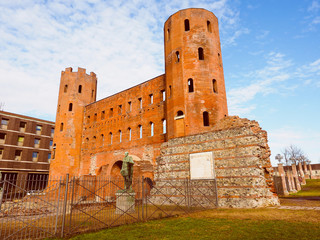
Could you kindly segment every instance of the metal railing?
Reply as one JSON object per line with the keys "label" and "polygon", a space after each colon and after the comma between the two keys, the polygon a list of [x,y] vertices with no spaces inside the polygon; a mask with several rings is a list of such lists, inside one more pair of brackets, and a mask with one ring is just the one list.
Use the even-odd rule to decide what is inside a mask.
{"label": "metal railing", "polygon": [[218,207],[216,180],[204,180],[176,179],[153,181],[148,178],[133,179],[133,200],[131,205],[125,209],[119,206],[118,200],[127,196],[125,192],[119,191],[123,189],[124,183],[122,178],[106,178],[86,175],[80,178],[71,178],[67,175],[63,178],[51,178],[35,176],[22,178],[15,175],[6,175],[0,183],[0,235],[0,239],[41,239],[53,237],[63,237],[91,231],[137,222],[189,213],[206,209]]}

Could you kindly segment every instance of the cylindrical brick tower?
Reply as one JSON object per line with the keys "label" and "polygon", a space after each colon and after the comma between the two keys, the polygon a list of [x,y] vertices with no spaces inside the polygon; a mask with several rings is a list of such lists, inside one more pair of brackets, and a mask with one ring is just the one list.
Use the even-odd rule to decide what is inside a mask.
{"label": "cylindrical brick tower", "polygon": [[204,9],[191,8],[179,11],[168,18],[164,26],[165,58],[166,91],[167,97],[167,129],[168,139],[210,131],[216,122],[228,114],[221,51],[218,24],[218,20],[213,13]]}
{"label": "cylindrical brick tower", "polygon": [[84,106],[96,101],[97,78],[95,73],[91,72],[90,75],[86,74],[86,70],[78,67],[78,72],[72,72],[72,68],[66,68],[66,70],[61,72],[61,77],[57,110],[56,117],[54,138],[53,139],[53,147],[52,160],[50,166],[50,175],[55,176],[64,176],[68,173],[72,176],[76,176],[79,172],[81,151],[82,135],[84,116]]}

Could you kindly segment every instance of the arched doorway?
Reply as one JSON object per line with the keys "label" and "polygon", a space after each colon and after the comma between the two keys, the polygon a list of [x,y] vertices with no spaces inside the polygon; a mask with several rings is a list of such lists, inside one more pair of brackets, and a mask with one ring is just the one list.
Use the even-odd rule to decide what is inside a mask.
{"label": "arched doorway", "polygon": [[122,161],[119,161],[115,162],[111,169],[110,176],[113,179],[117,179],[122,178],[122,174],[121,176],[120,171],[122,167]]}

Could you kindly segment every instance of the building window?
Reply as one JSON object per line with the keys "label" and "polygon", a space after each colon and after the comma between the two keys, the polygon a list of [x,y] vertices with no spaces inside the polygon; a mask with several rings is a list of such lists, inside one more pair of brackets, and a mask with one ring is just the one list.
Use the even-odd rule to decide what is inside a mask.
{"label": "building window", "polygon": [[24,141],[24,137],[22,136],[18,136],[17,146],[18,145],[19,146],[23,146]]}
{"label": "building window", "polygon": [[113,135],[111,131],[109,134],[110,144],[114,143],[113,142]]}
{"label": "building window", "polygon": [[163,101],[165,101],[166,97],[166,95],[165,90],[161,90],[162,100]]}
{"label": "building window", "polygon": [[176,51],[176,62],[180,62],[180,55],[179,51]]}
{"label": "building window", "polygon": [[187,19],[184,20],[185,31],[189,31],[190,29],[190,27],[189,20]]}
{"label": "building window", "polygon": [[64,124],[62,122],[60,125],[60,132],[62,132],[64,127]]}
{"label": "building window", "polygon": [[48,153],[48,163],[51,159],[51,153]]}
{"label": "building window", "polygon": [[26,128],[26,122],[20,122],[19,127],[19,131],[21,132],[25,132]]}
{"label": "building window", "polygon": [[42,130],[42,126],[41,125],[37,125],[36,128],[36,133],[37,135],[41,135]]}
{"label": "building window", "polygon": [[38,157],[39,153],[37,152],[33,152],[32,159],[33,162],[37,162],[38,161]]}
{"label": "building window", "polygon": [[87,118],[87,124],[91,123],[90,122],[90,115],[88,115]]}
{"label": "building window", "polygon": [[64,92],[66,93],[68,89],[68,85],[65,85],[64,88]]}
{"label": "building window", "polygon": [[188,80],[188,92],[194,92],[193,80],[194,79],[190,78]]}
{"label": "building window", "polygon": [[97,120],[97,113],[95,113],[94,116],[94,122],[98,121]]}
{"label": "building window", "polygon": [[110,118],[113,117],[113,108],[110,108],[109,115]]}
{"label": "building window", "polygon": [[50,140],[49,145],[49,149],[52,150],[53,140]]}
{"label": "building window", "polygon": [[149,95],[150,103],[151,104],[153,104],[153,94],[151,94]]}
{"label": "building window", "polygon": [[105,111],[102,111],[101,114],[101,119],[102,121],[105,117]]}
{"label": "building window", "polygon": [[211,25],[210,21],[207,21],[207,30],[208,32],[212,32],[211,27]]}
{"label": "building window", "polygon": [[130,100],[128,103],[128,111],[131,112],[132,110],[132,104]]}
{"label": "building window", "polygon": [[140,125],[138,126],[139,130],[139,137],[141,140],[142,136],[142,125]]}
{"label": "building window", "polygon": [[119,141],[121,144],[122,140],[122,132],[123,131],[119,130]]}
{"label": "building window", "polygon": [[71,103],[69,103],[69,107],[68,110],[71,111],[72,111],[73,107],[73,104]]}
{"label": "building window", "polygon": [[4,158],[3,157],[4,149],[2,148],[0,148],[0,159]]}
{"label": "building window", "polygon": [[167,29],[167,41],[170,40],[170,29]]}
{"label": "building window", "polygon": [[17,161],[21,161],[22,151],[23,150],[15,150],[15,160]]}
{"label": "building window", "polygon": [[122,114],[122,105],[118,105],[118,114]]}
{"label": "building window", "polygon": [[39,148],[40,144],[40,139],[36,138],[34,140],[34,146],[35,148]]}
{"label": "building window", "polygon": [[9,119],[7,119],[3,118],[2,120],[1,118],[1,129],[7,129],[8,127],[8,125]]}
{"label": "building window", "polygon": [[163,134],[166,134],[166,120],[164,119],[162,119],[162,126]]}
{"label": "building window", "polygon": [[170,84],[169,86],[169,97],[173,96],[172,95],[172,89]]}
{"label": "building window", "polygon": [[0,144],[4,144],[5,143],[6,135],[5,133],[0,133]]}
{"label": "building window", "polygon": [[179,110],[177,113],[177,117],[179,117],[184,115],[183,111]]}
{"label": "building window", "polygon": [[204,55],[203,48],[199,47],[201,48],[198,48],[198,52],[199,60],[204,60]]}
{"label": "building window", "polygon": [[92,90],[92,97],[94,97],[94,90]]}
{"label": "building window", "polygon": [[101,146],[105,145],[104,144],[104,134],[101,134],[101,139],[100,137],[101,141]]}
{"label": "building window", "polygon": [[217,85],[217,81],[214,79],[212,81],[213,87],[213,91],[214,93],[218,93]]}
{"label": "building window", "polygon": [[56,158],[55,157],[56,145],[55,143],[53,146],[53,154],[52,159]]}
{"label": "building window", "polygon": [[81,93],[82,91],[82,85],[79,85],[78,88],[78,93]]}
{"label": "building window", "polygon": [[139,108],[142,109],[142,98],[138,98],[139,102]]}
{"label": "building window", "polygon": [[130,127],[128,128],[129,140],[130,142],[132,139],[132,131]]}
{"label": "building window", "polygon": [[206,111],[204,112],[203,113],[203,122],[204,126],[209,126],[209,115],[207,111]]}
{"label": "building window", "polygon": [[154,136],[154,123],[152,122],[150,122],[150,136]]}

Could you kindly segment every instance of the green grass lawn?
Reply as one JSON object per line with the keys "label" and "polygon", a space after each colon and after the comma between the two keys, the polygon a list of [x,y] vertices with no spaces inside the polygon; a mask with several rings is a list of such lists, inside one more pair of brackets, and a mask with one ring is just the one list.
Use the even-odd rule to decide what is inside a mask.
{"label": "green grass lawn", "polygon": [[306,180],[307,184],[300,187],[302,187],[302,188],[300,192],[290,194],[291,196],[295,196],[310,197],[308,196],[320,197],[320,179],[308,179]]}

